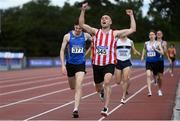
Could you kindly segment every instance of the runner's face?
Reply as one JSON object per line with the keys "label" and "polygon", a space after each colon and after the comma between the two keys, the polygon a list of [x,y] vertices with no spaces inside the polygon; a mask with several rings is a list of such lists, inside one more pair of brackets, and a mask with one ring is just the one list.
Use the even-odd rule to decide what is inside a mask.
{"label": "runner's face", "polygon": [[126,36],[121,36],[121,38],[120,36],[121,40],[126,40]]}
{"label": "runner's face", "polygon": [[157,38],[160,39],[164,36],[163,35],[161,31],[158,31],[157,34]]}
{"label": "runner's face", "polygon": [[106,15],[103,15],[101,18],[101,24],[102,28],[106,28],[110,27],[111,23],[112,25],[112,20],[111,20],[110,16]]}
{"label": "runner's face", "polygon": [[82,29],[79,25],[75,25],[74,27],[75,33],[76,35],[80,35],[81,31],[82,33]]}
{"label": "runner's face", "polygon": [[151,40],[155,40],[155,36],[156,37],[154,32],[150,32],[149,35],[149,39]]}

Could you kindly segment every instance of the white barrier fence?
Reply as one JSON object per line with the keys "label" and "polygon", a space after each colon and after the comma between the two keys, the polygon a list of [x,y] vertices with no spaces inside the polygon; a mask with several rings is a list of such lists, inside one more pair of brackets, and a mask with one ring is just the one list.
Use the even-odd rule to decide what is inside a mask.
{"label": "white barrier fence", "polygon": [[22,69],[24,66],[24,60],[25,62],[24,57],[24,53],[20,52],[0,52],[0,70],[4,70],[17,69]]}

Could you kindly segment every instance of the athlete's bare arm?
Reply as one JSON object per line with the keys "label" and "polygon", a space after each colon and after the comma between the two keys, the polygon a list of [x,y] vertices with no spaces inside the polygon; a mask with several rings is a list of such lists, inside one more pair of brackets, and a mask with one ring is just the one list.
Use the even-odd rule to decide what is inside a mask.
{"label": "athlete's bare arm", "polygon": [[[92,38],[90,34],[86,33],[85,34],[85,39],[92,42]],[[90,46],[87,50],[85,54],[86,56],[90,51],[91,53],[91,44]]]}
{"label": "athlete's bare arm", "polygon": [[85,4],[82,4],[81,12],[79,18],[79,23],[80,27],[81,27],[89,33],[89,34],[94,35],[95,35],[95,34],[97,30],[97,29],[90,26],[86,24],[85,23],[85,12],[88,8],[88,3],[83,3]]}
{"label": "athlete's bare arm", "polygon": [[92,41],[92,36],[90,34],[86,33],[84,33],[85,35],[85,40]]}
{"label": "athlete's bare arm", "polygon": [[87,56],[89,52],[90,54],[91,50],[91,44],[90,46],[87,50],[85,54]]}
{"label": "athlete's bare arm", "polygon": [[138,51],[137,51],[134,45],[134,44],[133,40],[131,43],[132,47],[132,49],[135,55],[136,55],[136,54],[140,56],[142,54]]}
{"label": "athlete's bare arm", "polygon": [[133,11],[131,9],[127,9],[126,12],[127,16],[128,14],[130,18],[130,28],[129,29],[115,30],[114,33],[115,36],[126,36],[130,34],[131,34],[136,31],[136,23],[134,18]]}
{"label": "athlete's bare arm", "polygon": [[145,52],[146,51],[145,48],[145,43],[142,51],[141,61],[142,60],[143,61],[144,60]]}
{"label": "athlete's bare arm", "polygon": [[66,74],[66,69],[64,59],[64,55],[65,49],[70,37],[69,34],[66,34],[63,39],[63,40],[60,51],[60,58],[61,62],[62,66],[61,64],[62,68],[61,69],[63,74]]}

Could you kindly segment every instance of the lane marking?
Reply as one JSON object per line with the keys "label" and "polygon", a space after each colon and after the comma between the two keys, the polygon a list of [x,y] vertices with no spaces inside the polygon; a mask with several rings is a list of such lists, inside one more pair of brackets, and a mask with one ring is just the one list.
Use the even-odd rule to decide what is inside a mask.
{"label": "lane marking", "polygon": [[31,77],[33,76],[29,77],[25,77],[21,78],[23,77],[17,78],[13,78],[5,80],[6,81],[0,80],[0,84],[11,82],[15,82],[22,81],[31,80],[41,78],[52,78],[56,76],[61,76],[57,74],[56,74],[52,76],[47,75],[49,76],[45,76],[39,75],[35,76]]}
{"label": "lane marking", "polygon": [[42,79],[38,80],[40,81],[31,80],[26,82],[22,82],[14,84],[4,85],[0,86],[1,90],[3,88],[10,87],[23,85],[36,83],[40,82],[44,82],[54,80],[52,79],[57,79],[68,78],[65,76],[61,76],[59,77],[53,77]]}
{"label": "lane marking", "polygon": [[[2,105],[1,104],[0,109],[11,106],[21,103],[22,103],[36,99],[51,95],[62,92],[70,90],[70,88],[66,88],[64,89],[55,91],[48,93],[47,93],[37,96],[29,98],[15,102],[4,105]],[[93,82],[89,82],[84,84],[81,86],[86,86],[92,84],[93,84]]]}
{"label": "lane marking", "polygon": [[[126,103],[131,99],[141,92],[143,90],[146,88],[147,88],[147,84],[145,85],[140,89],[128,98],[125,100],[125,104]],[[111,114],[119,108],[123,106],[123,104],[119,104],[119,105],[112,109],[108,114],[109,116]],[[100,121],[101,121],[107,117],[102,116],[104,117],[102,117],[99,119],[97,120]],[[164,73],[164,74],[168,72],[168,69],[166,69]],[[152,81],[151,84],[153,83]]]}
{"label": "lane marking", "polygon": [[[18,90],[8,92],[0,93],[0,96],[2,96],[15,93],[27,91],[36,89],[41,88],[52,86],[59,84],[61,84],[68,83],[67,79],[66,81],[59,82],[48,84],[46,84],[39,86],[32,87]],[[93,76],[87,76],[86,79],[88,79],[92,77]],[[48,79],[47,78],[47,80],[48,80]],[[50,78],[50,80],[51,80],[51,79]]]}
{"label": "lane marking", "polygon": [[[75,102],[73,101],[71,101],[69,102],[59,106],[46,111],[33,116],[23,120],[23,121],[27,121],[41,116],[43,115],[51,112],[59,109],[69,105]],[[92,93],[91,93],[82,97],[82,99],[85,99],[96,94],[98,92],[94,92]],[[142,73],[138,75],[131,78],[129,79],[132,80],[133,80],[146,74],[144,73]],[[117,86],[117,84],[114,84],[111,86],[112,88]]]}
{"label": "lane marking", "polygon": [[[4,78],[1,78],[0,80],[0,84],[10,82],[16,82],[16,80],[19,81],[30,80],[38,78],[45,78],[43,77],[47,78],[50,77],[51,78],[55,76],[65,76],[66,78],[66,75],[61,74],[61,75],[58,73],[54,73],[54,75],[47,75],[49,76],[45,75],[43,74],[45,73],[42,73],[38,75],[33,75],[21,77],[12,77],[6,78],[8,77]],[[88,68],[87,70],[88,74],[89,72],[91,69],[92,68]],[[26,73],[27,72],[23,72],[21,73]],[[21,74],[23,75],[25,74]]]}
{"label": "lane marking", "polygon": [[[70,102],[64,104],[55,108],[51,109],[39,114],[31,117],[24,120],[22,121],[27,121],[32,119],[35,118],[36,118],[43,115],[51,112],[59,109],[69,105],[73,103],[74,103],[74,101],[70,101]],[[85,99],[97,93],[98,92],[95,92],[91,93],[87,95],[82,97],[82,99]]]}
{"label": "lane marking", "polygon": [[[9,85],[2,85],[2,86],[0,86],[0,88],[2,89],[2,88],[13,87],[13,86],[21,86],[21,85],[26,85],[26,84],[33,84],[33,83],[38,83],[38,82],[47,82],[47,81],[54,80],[54,79],[60,79],[64,77],[54,77],[55,78],[41,79],[39,81],[34,81],[33,79],[32,81],[28,81],[28,82],[22,82],[23,83],[9,84]],[[64,78],[65,78],[65,77]]]}

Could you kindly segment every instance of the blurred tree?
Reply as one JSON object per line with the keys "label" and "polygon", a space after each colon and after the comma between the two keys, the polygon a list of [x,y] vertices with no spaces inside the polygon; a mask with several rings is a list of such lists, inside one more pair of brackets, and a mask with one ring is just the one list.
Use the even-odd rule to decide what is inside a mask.
{"label": "blurred tree", "polygon": [[150,18],[151,18],[151,21],[153,21],[153,28],[158,29],[162,29],[164,32],[167,39],[173,39],[177,40],[179,39],[180,21],[179,22],[180,16],[180,1],[176,0],[152,0],[150,5],[150,9],[148,13]]}
{"label": "blurred tree", "polygon": [[107,14],[111,16],[113,21],[112,28],[115,29],[120,29],[129,28],[129,24],[130,22],[129,18],[126,14],[125,9],[133,9],[137,25],[137,32],[136,32],[130,36],[135,42],[140,41],[146,41],[148,38],[147,34],[150,29],[161,29],[164,31],[166,38],[179,38],[179,33],[178,35],[180,25],[178,20],[180,11],[179,10],[179,1],[167,0],[152,0],[152,3],[150,5],[150,10],[147,17],[142,16],[142,12],[143,0],[115,0],[115,3],[111,3],[110,0],[85,0],[82,2],[77,2],[72,6],[66,1],[63,7],[53,6],[51,5],[50,0],[33,0],[25,4],[21,7],[10,8],[2,11],[2,29],[0,37],[0,47],[7,48],[20,48],[25,50],[27,56],[59,56],[59,52],[63,37],[66,33],[73,29],[74,22],[78,19],[80,12],[80,8],[83,2],[88,2],[91,8],[86,14],[86,23],[93,27],[100,28],[100,19],[103,14]]}

